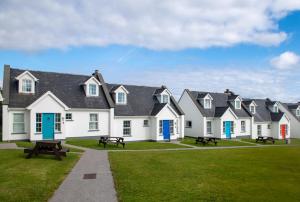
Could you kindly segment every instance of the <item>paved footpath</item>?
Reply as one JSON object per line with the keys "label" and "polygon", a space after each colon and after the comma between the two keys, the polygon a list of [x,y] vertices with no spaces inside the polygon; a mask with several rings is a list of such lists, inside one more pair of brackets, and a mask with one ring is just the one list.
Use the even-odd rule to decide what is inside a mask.
{"label": "paved footpath", "polygon": [[[20,149],[19,147],[16,147],[18,146],[14,143],[1,143],[0,145],[0,149]],[[21,148],[21,150],[22,149],[24,148]]]}
{"label": "paved footpath", "polygon": [[[112,174],[110,169],[110,165],[108,159],[108,152],[89,149],[86,150],[71,172],[56,191],[52,197],[49,201],[52,202],[81,202],[85,201],[92,202],[117,202],[116,189],[115,191],[114,184]],[[96,177],[96,179],[83,179],[85,174],[91,174],[86,178],[92,178]]]}

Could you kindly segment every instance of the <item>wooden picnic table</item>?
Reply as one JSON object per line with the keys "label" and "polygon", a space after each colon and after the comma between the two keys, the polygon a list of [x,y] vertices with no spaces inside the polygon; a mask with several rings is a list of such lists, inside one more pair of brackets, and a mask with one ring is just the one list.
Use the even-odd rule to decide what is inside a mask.
{"label": "wooden picnic table", "polygon": [[220,138],[212,137],[197,137],[196,140],[196,144],[201,143],[204,145],[209,143],[210,142],[214,143],[216,146],[218,142],[217,140],[221,139]]}
{"label": "wooden picnic table", "polygon": [[105,136],[101,136],[99,140],[99,145],[102,144],[103,144],[105,149],[106,145],[111,143],[116,145],[117,147],[120,143],[123,147],[124,149],[125,145],[124,138],[122,137],[113,137]]}
{"label": "wooden picnic table", "polygon": [[28,148],[24,149],[24,153],[28,153],[27,157],[25,158],[31,158],[33,154],[36,156],[37,156],[40,154],[54,155],[58,160],[62,160],[62,158],[60,157],[65,156],[66,158],[66,152],[69,152],[69,149],[61,147],[61,141],[52,141],[48,140],[50,141],[37,141],[34,147],[35,148]]}
{"label": "wooden picnic table", "polygon": [[256,142],[261,142],[266,143],[268,141],[272,142],[274,145],[275,141],[273,137],[264,136],[260,136],[256,138]]}

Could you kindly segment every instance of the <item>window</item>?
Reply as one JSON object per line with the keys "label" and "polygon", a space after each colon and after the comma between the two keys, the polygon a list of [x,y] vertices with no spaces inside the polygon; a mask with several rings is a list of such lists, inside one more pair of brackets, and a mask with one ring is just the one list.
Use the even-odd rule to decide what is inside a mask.
{"label": "window", "polygon": [[271,125],[269,123],[268,125],[268,129],[271,129]]}
{"label": "window", "polygon": [[162,135],[163,126],[162,121],[161,119],[159,122],[159,134]]}
{"label": "window", "polygon": [[260,136],[262,135],[262,130],[261,125],[257,125],[257,135]]}
{"label": "window", "polygon": [[98,114],[90,114],[89,126],[89,130],[98,130]]}
{"label": "window", "polygon": [[177,133],[179,134],[179,120],[177,118],[175,126],[176,128]]}
{"label": "window", "polygon": [[125,94],[126,93],[120,92],[118,93],[117,94],[117,103],[121,104],[125,104],[126,103]]}
{"label": "window", "polygon": [[57,132],[61,132],[61,114],[60,113],[56,113],[55,116],[55,131]]}
{"label": "window", "polygon": [[241,121],[241,132],[244,133],[246,132],[246,122],[245,121]]}
{"label": "window", "polygon": [[236,100],[235,103],[235,108],[237,109],[241,109],[241,101],[240,100]]}
{"label": "window", "polygon": [[148,127],[149,125],[149,121],[148,120],[144,120],[144,127]]}
{"label": "window", "polygon": [[171,119],[169,123],[170,125],[170,134],[173,135],[174,135],[174,121],[172,120]]}
{"label": "window", "polygon": [[231,129],[230,127],[231,131],[231,134],[234,134],[234,125],[235,127],[234,123],[235,124],[232,120],[231,123]]}
{"label": "window", "polygon": [[250,112],[253,114],[255,114],[255,106],[251,105],[253,106],[250,106]]}
{"label": "window", "polygon": [[42,131],[42,114],[40,113],[36,113],[36,131],[37,133],[41,133]]}
{"label": "window", "polygon": [[123,121],[123,136],[131,136],[131,121],[130,121],[126,120],[128,121]]}
{"label": "window", "polygon": [[163,98],[162,103],[168,103],[169,101],[169,96],[167,95],[163,95],[162,98]]}
{"label": "window", "polygon": [[300,109],[297,109],[296,112],[296,116],[300,116]]}
{"label": "window", "polygon": [[188,128],[192,128],[192,121],[186,121],[186,126],[184,127]]}
{"label": "window", "polygon": [[24,117],[24,113],[14,113],[13,116],[13,133],[24,133],[25,131]]}
{"label": "window", "polygon": [[209,99],[204,99],[204,108],[209,109],[211,108],[211,100]]}
{"label": "window", "polygon": [[72,113],[66,113],[66,120],[72,120]]}
{"label": "window", "polygon": [[206,124],[207,130],[207,134],[212,134],[212,125],[211,121],[207,121],[207,126]]}
{"label": "window", "polygon": [[22,82],[22,92],[27,93],[31,93],[32,91],[32,80],[28,79],[23,79]]}
{"label": "window", "polygon": [[224,120],[223,122],[223,132],[225,135],[226,131],[226,124]]}
{"label": "window", "polygon": [[276,104],[274,107],[274,112],[277,113],[278,113],[278,106]]}
{"label": "window", "polygon": [[94,96],[98,95],[97,94],[97,85],[95,84],[89,84],[89,95]]}

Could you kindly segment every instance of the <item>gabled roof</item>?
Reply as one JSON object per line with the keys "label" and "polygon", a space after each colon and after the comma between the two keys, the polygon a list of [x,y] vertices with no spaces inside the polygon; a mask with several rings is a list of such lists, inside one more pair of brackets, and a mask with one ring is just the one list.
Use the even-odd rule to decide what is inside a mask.
{"label": "gabled roof", "polygon": [[98,84],[98,85],[102,85],[101,84],[98,79],[97,79],[93,76],[92,75],[89,79],[84,82],[84,86],[85,85],[91,80],[92,80]]}
{"label": "gabled roof", "polygon": [[[113,108],[113,103],[109,103],[108,99],[111,99],[109,93],[106,97],[105,92],[105,85],[101,85],[99,92],[99,96],[93,97],[87,97],[81,84],[88,80],[91,76],[69,74],[50,72],[34,71],[30,71],[32,75],[34,75],[40,81],[36,83],[35,95],[26,95],[18,93],[18,86],[16,80],[14,79],[16,76],[21,74],[25,70],[10,68],[4,71],[8,73],[9,79],[7,82],[9,84],[4,86],[4,90],[9,92],[5,96],[9,95],[9,102],[7,103],[9,107],[24,108],[28,106],[34,102],[38,99],[48,91],[51,91],[60,100],[70,108],[79,108],[102,109],[109,109],[111,104]],[[101,84],[105,81],[100,81]]]}
{"label": "gabled roof", "polygon": [[127,93],[125,94],[129,94],[129,91],[122,85],[117,85],[115,86],[109,91],[114,92],[120,88],[121,88]]}
{"label": "gabled roof", "polygon": [[28,75],[35,81],[38,81],[38,79],[28,71],[26,70],[25,69],[22,73],[15,77],[16,80],[20,80],[23,76],[27,74]]}
{"label": "gabled roof", "polygon": [[[123,85],[130,93],[127,97],[127,104],[125,105],[116,105],[115,108],[115,115],[118,116],[151,116],[155,114],[155,115],[160,112],[159,111],[163,109],[163,107],[167,104],[160,104],[155,95],[156,92],[162,92],[166,89],[161,90],[161,87],[135,86],[137,85]],[[178,105],[172,95],[170,98],[170,103],[169,103],[173,110],[180,115],[184,115],[183,111],[181,109]],[[119,86],[122,84],[107,84],[109,91],[111,92],[117,87],[115,86]]]}
{"label": "gabled roof", "polygon": [[268,107],[277,103],[279,103],[275,101],[271,101],[267,99],[250,99],[246,98],[248,99],[244,99],[243,104],[244,102],[248,103],[253,101],[257,104],[256,108],[256,112],[257,113],[253,114],[255,123],[256,122],[266,122],[277,121],[281,119],[283,112],[279,111],[278,113],[273,113]]}
{"label": "gabled roof", "polygon": [[291,113],[294,117],[295,118],[299,121],[300,121],[300,117],[298,116],[296,116],[295,111],[299,106],[300,108],[300,103],[281,103],[282,106]]}
{"label": "gabled roof", "polygon": [[[243,105],[242,105],[241,109],[235,109],[233,105],[230,102],[233,97],[226,93],[203,92],[199,91],[189,91],[187,88],[186,91],[189,95],[203,116],[208,117],[219,117],[222,112],[229,107],[234,113],[237,117],[242,118],[250,118],[252,115],[247,111]],[[213,98],[212,103],[212,108],[210,109],[205,109],[202,105],[200,100],[199,97],[204,97],[208,94]],[[234,96],[235,98],[239,96],[237,95],[238,96]]]}

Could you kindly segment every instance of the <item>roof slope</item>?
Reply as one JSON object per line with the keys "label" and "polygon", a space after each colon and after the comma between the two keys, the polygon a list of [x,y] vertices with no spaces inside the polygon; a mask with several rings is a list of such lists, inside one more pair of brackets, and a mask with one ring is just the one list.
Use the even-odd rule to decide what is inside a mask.
{"label": "roof slope", "polygon": [[[158,92],[162,92],[161,87],[135,86],[137,85],[122,85],[130,92],[127,96],[127,104],[125,105],[115,105],[115,115],[118,116],[150,116],[155,115],[166,105],[164,104],[160,104],[155,95],[154,97],[154,94]],[[171,96],[170,105],[179,115],[183,115],[183,113],[173,97],[172,98]],[[112,96],[112,91],[117,87],[115,86],[120,86],[120,84],[107,84],[108,88]]]}
{"label": "roof slope", "polygon": [[[207,117],[218,117],[222,116],[225,111],[229,108],[234,112],[237,117],[242,118],[247,118],[251,117],[251,115],[242,105],[241,109],[235,109],[230,102],[230,101],[234,99],[239,95],[229,95],[225,93],[202,92],[200,91],[189,91],[188,89],[188,92],[202,114]],[[212,106],[211,109],[205,109],[202,105],[199,99],[200,98],[204,98],[208,93],[213,98],[212,102]]]}
{"label": "roof slope", "polygon": [[299,105],[300,107],[300,103],[281,103],[281,105],[287,109],[298,121],[300,121],[300,117],[298,116],[296,116],[295,111],[298,107]]}
{"label": "roof slope", "polygon": [[103,109],[109,109],[109,104],[104,94],[103,87],[100,88],[99,92],[99,96],[95,97],[87,97],[83,89],[83,83],[92,76],[77,75],[57,73],[52,72],[30,71],[30,73],[34,75],[39,80],[36,84],[36,91],[34,95],[26,95],[18,93],[18,86],[15,77],[19,75],[25,71],[25,70],[16,69],[10,68],[9,97],[9,107],[24,108],[28,106],[48,91],[50,91],[69,107],[72,108],[80,108]]}

